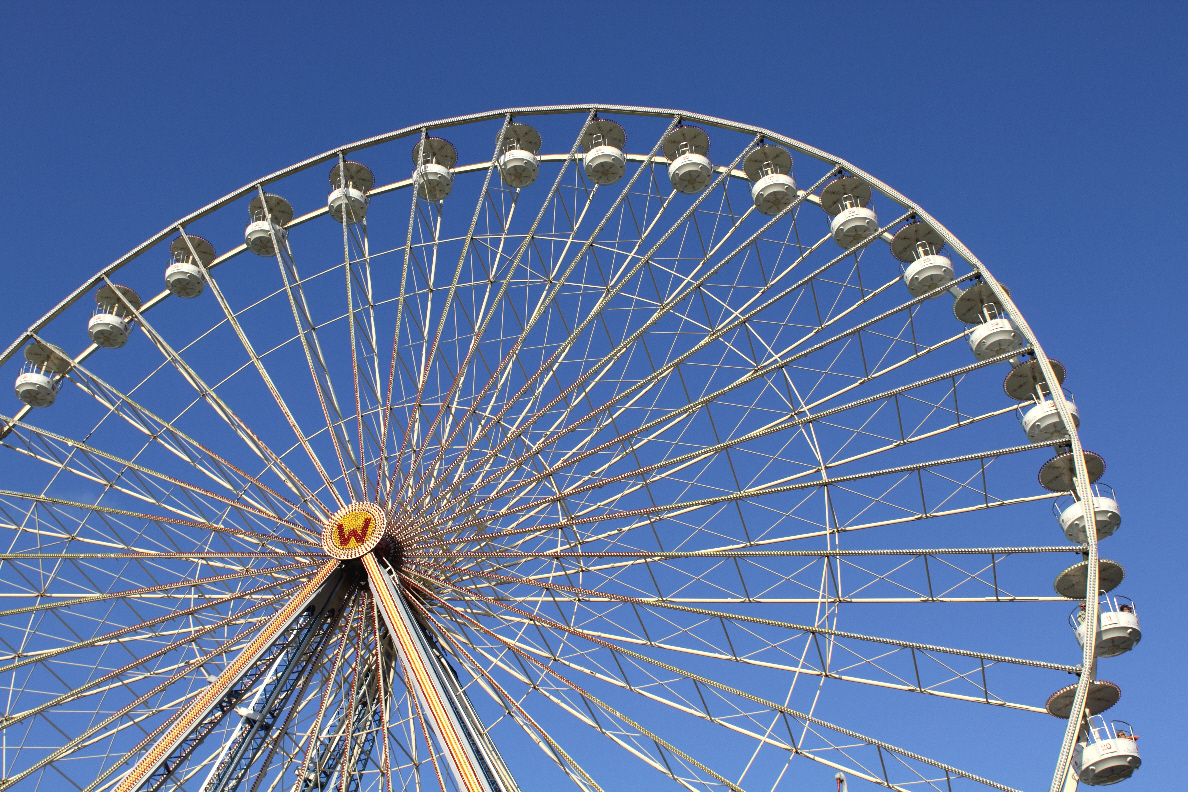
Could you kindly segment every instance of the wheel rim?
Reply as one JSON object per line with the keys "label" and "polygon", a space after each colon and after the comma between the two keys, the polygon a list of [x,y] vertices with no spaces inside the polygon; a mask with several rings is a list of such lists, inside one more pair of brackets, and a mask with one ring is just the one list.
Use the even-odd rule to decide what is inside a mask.
{"label": "wheel rim", "polygon": [[[762,129],[672,111],[602,107],[654,150],[627,152],[627,175],[597,190],[582,174],[580,135],[594,108],[521,108],[438,122],[351,145],[256,182],[177,224],[213,239],[242,238],[246,202],[267,189],[313,209],[275,236],[271,260],[234,248],[214,261],[203,296],[185,302],[165,291],[145,303],[127,347],[77,353],[67,392],[77,406],[5,418],[23,486],[6,493],[11,536],[1,581],[30,621],[8,627],[10,680],[27,673],[5,728],[47,728],[68,704],[93,713],[84,729],[65,729],[40,756],[27,750],[6,775],[31,784],[47,768],[101,784],[140,762],[168,724],[328,562],[320,546],[325,520],[352,502],[378,502],[393,529],[380,565],[472,691],[489,690],[488,710],[527,732],[577,785],[593,789],[598,775],[548,723],[560,712],[681,783],[742,787],[737,757],[761,749],[891,786],[965,778],[1009,788],[946,764],[943,743],[919,750],[816,712],[833,684],[1042,711],[967,679],[988,662],[1036,673],[1070,671],[1074,665],[1028,660],[990,646],[956,650],[915,641],[907,630],[845,631],[838,616],[863,601],[962,598],[935,594],[928,558],[959,571],[949,590],[980,586],[987,559],[995,582],[975,599],[1003,600],[1001,557],[1046,558],[1058,569],[1073,546],[906,545],[893,526],[937,523],[996,508],[1024,510],[1056,497],[1033,486],[1048,444],[1027,445],[997,385],[999,359],[976,363],[946,308],[909,295],[880,237],[842,252],[812,194],[840,170],[869,182],[887,236],[915,213],[950,244],[959,282],[986,281],[1044,369],[1048,361],[1014,305],[973,255],[934,220],[877,180],[824,153]],[[388,641],[371,588],[356,582],[323,627],[308,633],[308,659],[278,715],[295,738],[264,741],[240,783],[291,785],[328,741],[307,738],[327,723],[352,722],[338,739],[361,757],[345,783],[406,785],[420,771],[451,781],[451,760]],[[379,163],[383,146],[410,149],[423,132],[475,142],[444,203],[416,199],[409,178],[374,188],[366,222],[336,226],[302,182],[307,169],[347,157]],[[764,139],[793,149],[797,179],[810,192],[773,219],[754,210],[740,163]],[[30,339],[62,342],[80,332],[75,303],[122,267],[160,281],[173,227],[97,275],[6,350],[6,362]],[[694,195],[673,194],[659,146],[665,131],[683,120],[716,127],[712,186]],[[535,184],[517,191],[502,185],[488,136],[513,119],[539,125],[546,140]],[[199,789],[236,734],[234,712],[159,782]],[[729,761],[680,747],[681,730],[644,723],[653,706],[731,741]],[[919,677],[920,664],[961,657],[963,691]],[[105,742],[103,758],[52,757],[76,740]],[[755,708],[797,726],[775,739],[768,723],[743,727]],[[1078,491],[1089,488],[1075,428],[1070,435]],[[852,653],[866,677],[834,669],[833,653]],[[878,667],[886,651],[912,667],[916,677]],[[387,701],[353,723],[358,698]],[[1089,525],[1090,583],[1096,587],[1096,533]],[[110,608],[103,616],[75,616],[98,602]],[[74,671],[82,656],[95,660],[95,673]],[[922,567],[928,592],[905,579]]]}

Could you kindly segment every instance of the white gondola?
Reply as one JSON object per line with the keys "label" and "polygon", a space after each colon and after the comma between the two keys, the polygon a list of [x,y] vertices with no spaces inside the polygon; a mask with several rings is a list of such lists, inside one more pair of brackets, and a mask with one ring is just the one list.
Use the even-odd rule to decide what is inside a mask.
{"label": "white gondola", "polygon": [[1022,335],[1008,317],[999,315],[997,307],[987,305],[982,314],[982,321],[969,332],[968,343],[976,359],[981,360],[1016,351],[1024,346]]}
{"label": "white gondola", "polygon": [[40,367],[27,363],[22,366],[15,383],[15,393],[22,402],[32,407],[41,408],[51,406],[55,401],[59,385],[59,381],[54,377],[52,372]]}
{"label": "white gondola", "polygon": [[374,175],[364,164],[348,160],[335,164],[329,175],[330,189],[328,196],[328,211],[335,221],[342,223],[345,219],[348,224],[361,223],[366,216],[369,200],[368,192],[374,187]]}
{"label": "white gondola", "polygon": [[844,249],[852,248],[877,233],[879,227],[875,211],[868,206],[872,197],[871,186],[858,177],[842,175],[823,187],[820,199],[822,209],[833,218],[830,225],[832,235],[836,243]]}
{"label": "white gondola", "polygon": [[245,231],[246,246],[251,252],[264,257],[277,255],[274,239],[282,243],[286,235],[285,226],[293,219],[294,213],[288,201],[277,195],[265,194],[266,205],[258,194],[249,205],[251,220]]}
{"label": "white gondola", "polygon": [[[1133,602],[1128,598],[1109,594],[1099,597],[1098,629],[1095,642],[1095,655],[1100,658],[1114,657],[1133,649],[1141,639],[1141,631],[1136,609]],[[1083,648],[1085,637],[1085,606],[1082,602],[1069,616],[1069,623],[1075,633],[1078,642]]]}
{"label": "white gondola", "polygon": [[104,284],[95,292],[96,307],[92,316],[88,323],[88,335],[97,346],[109,349],[118,349],[125,345],[133,328],[135,312],[139,311],[142,301],[135,291],[125,286]]}
{"label": "white gondola", "polygon": [[684,194],[695,194],[705,189],[710,183],[713,170],[712,164],[708,157],[710,138],[704,130],[695,126],[678,126],[666,135],[662,144],[662,152],[669,161],[668,172],[671,184],[675,190]]}
{"label": "white gondola", "polygon": [[176,296],[185,299],[190,299],[200,296],[204,290],[205,280],[203,270],[213,262],[215,255],[214,247],[205,239],[191,235],[175,238],[170,245],[171,261],[165,272],[165,282],[168,290]]}
{"label": "white gondola", "polygon": [[26,362],[19,373],[15,383],[15,393],[22,402],[32,407],[41,408],[50,406],[54,403],[62,381],[62,376],[73,366],[70,357],[59,347],[39,341],[34,341],[25,348],[24,355]]}
{"label": "white gondola", "polygon": [[539,160],[537,156],[541,146],[541,136],[532,126],[520,123],[509,123],[503,131],[498,148],[501,153],[497,162],[502,179],[507,186],[514,188],[521,188],[529,186],[536,180],[539,170]]}
{"label": "white gondola", "polygon": [[[1064,437],[1068,434],[1049,395],[1051,387],[1045,378],[1038,360],[1032,359],[1015,364],[1004,381],[1004,391],[1013,399],[1022,402],[1017,412],[1025,432],[1032,442],[1040,442]],[[1079,425],[1079,415],[1071,393],[1061,387],[1075,426]],[[1049,358],[1049,363],[1058,383],[1063,383],[1065,376],[1065,367],[1058,361]]]}
{"label": "white gondola", "polygon": [[[1004,390],[1010,397],[1024,403],[1017,409],[1017,415],[1030,442],[1040,442],[1067,437],[1068,432],[1056,409],[1055,402],[1050,398],[1051,388],[1037,359],[1031,359],[1015,364],[1004,381]],[[1072,393],[1061,387],[1074,427],[1079,425],[1079,415]],[[1059,383],[1063,383],[1065,376],[1065,367],[1058,361],[1049,358],[1049,364]],[[967,303],[965,310],[971,309]]]}
{"label": "white gondola", "polygon": [[1113,784],[1128,778],[1142,765],[1137,745],[1137,735],[1128,723],[1118,720],[1107,722],[1098,715],[1088,719],[1082,731],[1080,739],[1074,749],[1072,760],[1072,771],[1080,782],[1092,786]]}
{"label": "white gondola", "polygon": [[763,214],[773,216],[778,214],[793,203],[798,195],[795,181],[791,174],[792,158],[789,152],[781,146],[770,144],[763,144],[750,153],[744,161],[743,170],[752,183],[751,194],[756,209]]}
{"label": "white gondola", "polygon": [[[1045,384],[1040,384],[1029,406],[1021,406],[1017,408],[1017,414],[1023,429],[1030,441],[1034,443],[1047,441],[1068,436],[1068,432],[1057,411],[1055,403],[1050,397]],[[1074,427],[1079,425],[1079,415],[1072,393],[1061,387]]]}
{"label": "white gondola", "polygon": [[976,359],[981,360],[1021,350],[1025,345],[1024,337],[1005,314],[997,297],[986,283],[979,282],[964,290],[954,303],[954,316],[966,324],[973,326],[969,332],[968,343]]}
{"label": "white gondola", "polygon": [[[1118,531],[1121,523],[1120,508],[1112,487],[1101,482],[1092,484],[1095,531],[1098,542]],[[1086,524],[1084,510],[1081,504],[1071,492],[1054,501],[1052,509],[1069,541],[1079,544],[1087,543]]]}
{"label": "white gondola", "polygon": [[894,236],[890,245],[892,253],[900,261],[907,265],[903,272],[903,280],[912,296],[918,297],[937,289],[933,297],[942,293],[939,289],[953,281],[955,276],[951,260],[940,254],[945,242],[938,232],[923,222],[913,222],[900,229]]}
{"label": "white gondola", "polygon": [[412,157],[414,165],[412,177],[417,196],[426,201],[440,201],[448,197],[452,188],[453,175],[451,170],[457,162],[457,152],[452,144],[442,138],[428,137],[413,146]]}
{"label": "white gondola", "polygon": [[587,177],[595,184],[605,186],[613,184],[620,180],[626,172],[626,160],[623,150],[625,146],[625,133],[621,125],[608,119],[595,118],[587,124],[580,140],[581,147],[585,153],[583,159],[583,169]]}

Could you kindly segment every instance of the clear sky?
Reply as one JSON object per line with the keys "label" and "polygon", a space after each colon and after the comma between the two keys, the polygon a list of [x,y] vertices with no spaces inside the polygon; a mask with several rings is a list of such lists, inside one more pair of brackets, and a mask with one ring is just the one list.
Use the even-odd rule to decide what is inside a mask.
{"label": "clear sky", "polygon": [[1126,789],[1175,789],[1183,783],[1186,621],[1182,524],[1185,464],[1185,237],[1186,12],[1181,4],[584,3],[560,14],[552,4],[207,3],[169,4],[7,3],[0,5],[0,147],[8,173],[0,199],[0,269],[5,274],[0,336],[3,347],[82,280],[176,219],[258,177],[340,144],[428,120],[505,106],[595,102],[680,108],[769,127],[849,160],[920,203],[963,240],[1011,291],[1048,353],[1067,364],[1080,409],[1085,446],[1103,455],[1125,511],[1124,527],[1102,550],[1127,566],[1123,592],[1137,601],[1145,630],[1141,647],[1109,667],[1124,696],[1116,712],[1139,729],[1145,764]]}

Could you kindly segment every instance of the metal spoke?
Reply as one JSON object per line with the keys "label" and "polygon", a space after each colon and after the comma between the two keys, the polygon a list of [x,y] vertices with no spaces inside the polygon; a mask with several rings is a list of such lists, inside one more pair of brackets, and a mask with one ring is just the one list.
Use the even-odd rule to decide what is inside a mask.
{"label": "metal spoke", "polygon": [[[326,488],[337,498],[337,494],[324,468],[290,410],[236,317],[217,282],[209,271],[204,271],[204,279],[210,287],[224,313],[226,319],[233,329],[276,403],[285,417],[291,429],[317,471]],[[304,503],[323,516],[329,515],[314,493],[292,474],[279,458],[274,458],[272,462],[286,483]]]}
{"label": "metal spoke", "polygon": [[[703,200],[711,194],[725,179],[727,173],[721,173],[713,184],[699,196],[681,218],[661,238],[646,255],[638,257],[631,270],[618,280],[615,286],[609,289],[592,309],[590,313],[574,330],[566,341],[560,344],[556,353],[524,386],[525,389],[545,373],[546,366],[551,366],[576,341],[578,336],[597,318],[603,307],[627,285],[635,274],[647,264],[660,248],[671,236],[696,210]],[[535,421],[521,421],[506,438],[470,469],[475,470],[488,463],[519,434],[514,429],[524,430]],[[595,369],[568,387],[538,414],[546,412],[565,398],[599,369]],[[731,168],[743,159],[749,149],[745,149],[737,157]],[[455,479],[459,482],[469,477],[470,470]],[[513,405],[513,399],[504,409],[497,420]],[[608,363],[614,356],[613,351],[607,358]],[[480,435],[487,433],[485,428]],[[642,334],[643,328],[636,333]],[[631,258],[636,258],[633,251]]]}
{"label": "metal spoke", "polygon": [[[689,511],[760,496],[767,496],[863,480],[875,477],[918,471],[940,466],[988,459],[1058,445],[1062,441],[1051,441],[994,450],[945,459],[918,463],[862,473],[827,478],[801,483],[785,484],[773,482],[738,492],[681,502],[613,512],[610,516],[617,518],[631,518],[661,514],[672,516]],[[554,523],[522,528],[509,529],[482,536],[484,540],[525,533],[533,533],[608,520],[607,513],[588,517],[576,517]],[[445,534],[450,534],[522,511],[533,504],[515,509],[508,509],[501,513],[463,521],[426,537],[432,539]],[[802,475],[811,475],[810,471]]]}
{"label": "metal spoke", "polygon": [[[231,409],[178,354],[152,326],[134,305],[128,302],[125,296],[113,289],[125,307],[136,319],[139,325],[151,339],[161,352],[195,390],[252,450],[260,458],[271,463],[269,467],[278,466],[283,477],[293,475],[278,465],[279,457],[261,441]],[[187,241],[193,255],[198,258],[187,235],[181,230],[182,237]],[[289,504],[277,493],[271,490],[267,490],[269,494]],[[110,280],[104,278],[107,285],[113,286]],[[257,484],[261,489],[263,485]]]}
{"label": "metal spoke", "polygon": [[[703,658],[710,658],[762,668],[772,668],[838,680],[922,693],[971,702],[993,704],[1040,713],[1045,712],[1042,708],[995,699],[992,703],[987,689],[975,697],[940,690],[936,684],[924,689],[918,681],[913,685],[900,680],[896,683],[848,675],[823,667],[819,669],[806,668],[803,663],[793,667],[770,661],[760,661],[730,653],[688,648],[670,642],[664,643],[623,635],[579,629],[517,608],[504,601],[485,596],[473,589],[464,589],[437,578],[426,576],[426,580],[449,589],[469,601],[480,601],[510,612],[513,616],[493,611],[488,612],[505,622],[540,625],[561,630],[568,634],[617,651],[622,643],[635,644]],[[915,661],[916,651],[930,660],[935,653],[976,659],[985,664],[1013,664],[1072,673],[1079,673],[1079,667],[1008,657],[845,632],[809,625],[799,625],[752,617],[740,617],[731,613],[627,597],[611,597],[613,601],[630,603],[646,609],[655,606],[686,613],[702,615],[726,622],[769,626],[814,636],[819,635],[829,637],[834,643],[840,638],[887,645],[910,650]],[[851,650],[861,660],[860,664],[874,662]],[[564,592],[566,587],[544,586]],[[588,595],[580,601],[590,602]]]}
{"label": "metal spoke", "polygon": [[[446,405],[453,400],[463,381],[463,376],[474,355],[478,350],[478,343],[485,334],[490,319],[496,314],[492,311],[484,316],[483,320],[476,329],[471,343],[452,383],[442,399],[437,415],[425,433],[422,445],[417,451],[410,465],[410,476],[414,475],[434,433],[446,412]],[[560,168],[548,195],[542,203],[541,208],[507,268],[507,276],[503,279],[499,294],[494,299],[496,306],[503,302],[511,277],[518,269],[524,255],[531,246],[541,222],[555,199],[570,162],[567,158]],[[473,232],[473,224],[469,234],[447,300],[446,310],[454,294]],[[513,357],[523,341],[529,328],[534,322],[529,320],[506,359]],[[570,151],[570,158],[574,158],[582,140],[580,134]],[[437,333],[439,339],[444,329],[447,315],[444,309]],[[580,220],[575,223],[566,246],[570,244],[580,225]],[[499,244],[501,250],[507,235],[506,227]],[[555,287],[559,289],[564,281],[563,276]],[[493,384],[498,372],[489,379],[489,384]],[[465,418],[456,424],[460,429],[464,424]],[[539,307],[534,313],[534,317],[540,313]],[[587,121],[594,117],[592,112]],[[493,158],[492,168],[496,165]]]}
{"label": "metal spoke", "polygon": [[[447,317],[450,305],[454,297],[467,255],[470,250],[476,227],[488,195],[491,178],[497,167],[500,141],[511,119],[510,115],[505,117],[503,125],[497,138],[496,147],[487,170],[471,222],[462,246],[458,264],[441,311],[437,330],[431,342],[427,333],[423,339],[418,375],[416,399],[409,413],[409,423],[405,430],[400,449],[392,466],[393,486],[401,470],[405,450],[413,441],[412,435],[413,423],[420,419],[421,405],[425,387]],[[432,317],[432,298],[427,306],[427,318]],[[405,485],[401,485],[399,489],[401,500],[404,496]]]}
{"label": "metal spoke", "polygon": [[[275,543],[316,548],[320,546],[315,543],[302,539],[282,537],[229,526],[159,515],[154,515],[102,506],[69,501],[48,496],[4,490],[0,490],[0,497],[18,498],[27,501],[75,508],[91,512],[126,516],[141,520],[191,527],[243,537],[248,537],[265,547]],[[280,524],[285,522],[270,515],[266,515]],[[288,526],[304,532],[302,529],[290,523]]]}
{"label": "metal spoke", "polygon": [[[348,474],[348,462],[355,468],[356,462],[349,438],[343,428],[343,417],[316,331],[316,324],[310,312],[287,235],[280,239],[262,185],[257,190],[270,231],[274,251],[294,321],[326,423],[343,475],[343,481],[353,499],[356,492]],[[330,481],[327,486],[340,506],[344,503]]]}

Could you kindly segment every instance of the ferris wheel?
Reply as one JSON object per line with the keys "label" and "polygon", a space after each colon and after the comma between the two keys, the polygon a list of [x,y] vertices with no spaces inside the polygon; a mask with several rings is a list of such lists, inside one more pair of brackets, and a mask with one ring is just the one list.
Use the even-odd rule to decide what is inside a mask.
{"label": "ferris wheel", "polygon": [[[0,552],[0,789],[524,792],[571,783],[578,789],[769,790],[848,782],[904,790],[1066,788],[1125,780],[1141,763],[1133,728],[1099,715],[1119,701],[1120,688],[1097,674],[1141,638],[1135,604],[1116,593],[1125,571],[1097,551],[1122,521],[1101,457],[1082,448],[1064,367],[1046,355],[1001,283],[934,217],[871,175],[838,158],[766,129],[680,111],[618,106],[512,108],[418,125],[342,147],[253,182],[170,226],[82,284],[3,352],[19,398],[0,417],[4,546]],[[995,745],[1043,757],[1043,777],[995,752]]]}

